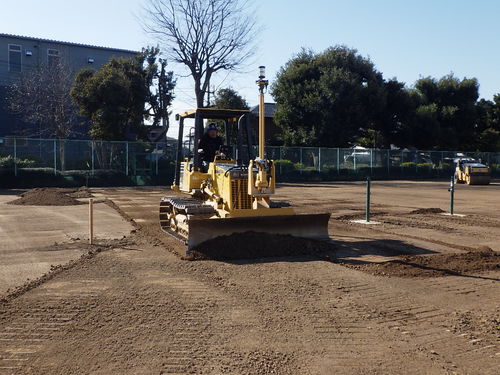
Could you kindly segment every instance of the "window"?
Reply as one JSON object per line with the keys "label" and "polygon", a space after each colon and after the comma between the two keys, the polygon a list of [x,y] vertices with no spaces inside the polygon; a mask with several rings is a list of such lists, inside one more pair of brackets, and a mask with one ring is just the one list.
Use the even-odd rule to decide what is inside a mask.
{"label": "window", "polygon": [[48,64],[49,66],[56,65],[59,63],[60,59],[60,51],[56,49],[49,49],[47,50],[48,56]]}
{"label": "window", "polygon": [[21,45],[19,45],[9,44],[8,47],[9,71],[14,72],[21,72],[22,70],[22,49]]}

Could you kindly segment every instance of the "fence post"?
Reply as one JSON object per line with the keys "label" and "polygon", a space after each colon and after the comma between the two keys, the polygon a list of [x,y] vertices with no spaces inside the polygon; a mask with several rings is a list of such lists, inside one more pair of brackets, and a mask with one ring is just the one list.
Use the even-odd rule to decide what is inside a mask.
{"label": "fence post", "polygon": [[92,139],[91,144],[91,173],[93,177],[94,175],[94,146],[95,148],[94,143],[94,142]]}
{"label": "fence post", "polygon": [[388,178],[390,175],[390,149],[387,149],[387,166]]}
{"label": "fence post", "polygon": [[370,174],[373,175],[373,150],[374,149],[370,148]]}
{"label": "fence post", "polygon": [[55,138],[53,143],[54,161],[54,175],[57,175],[57,150],[56,152],[57,146],[57,142]]}
{"label": "fence post", "polygon": [[401,175],[403,175],[403,164],[404,156],[404,152],[402,149],[400,157],[400,163]]}
{"label": "fence post", "polygon": [[304,148],[300,147],[300,174],[302,174],[303,168],[304,167],[303,164],[303,149]]}
{"label": "fence post", "polygon": [[[281,146],[279,148],[279,155],[281,156],[279,156],[281,160],[284,160],[283,157],[284,159],[283,150]],[[282,164],[283,164],[281,161],[280,166],[280,175],[282,175]]]}
{"label": "fence post", "polygon": [[455,179],[453,175],[451,178],[451,179],[449,191],[450,191],[450,215],[453,216],[454,214],[454,199],[455,183]]}
{"label": "fence post", "polygon": [[14,137],[14,173],[16,177],[17,175],[17,138]]}
{"label": "fence post", "polygon": [[370,177],[367,177],[366,184],[366,198],[365,215],[365,219],[368,224],[370,221],[370,205],[371,201],[370,197],[371,193],[371,181]]}
{"label": "fence post", "polygon": [[353,154],[353,168],[355,172],[356,170],[356,152],[354,149]]}
{"label": "fence post", "polygon": [[129,144],[127,140],[126,145],[126,174],[128,177],[129,173]]}
{"label": "fence post", "polygon": [[321,147],[319,147],[318,150],[318,171],[321,172]]}
{"label": "fence post", "polygon": [[417,177],[418,175],[418,151],[419,150],[415,151],[415,158],[414,156],[415,164],[415,170]]}
{"label": "fence post", "polygon": [[92,245],[93,245],[94,241],[94,228],[93,209],[93,198],[90,198],[89,201],[89,244]]}
{"label": "fence post", "polygon": [[341,149],[337,148],[337,173],[339,176],[340,172],[340,150]]}
{"label": "fence post", "polygon": [[158,161],[159,157],[158,148],[158,143],[155,143],[155,153],[156,169],[156,176],[158,176]]}

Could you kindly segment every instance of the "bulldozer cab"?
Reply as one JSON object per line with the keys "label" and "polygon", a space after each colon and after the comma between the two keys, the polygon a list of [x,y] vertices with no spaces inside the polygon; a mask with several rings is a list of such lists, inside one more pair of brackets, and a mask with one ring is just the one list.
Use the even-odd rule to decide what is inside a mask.
{"label": "bulldozer cab", "polygon": [[[251,114],[249,110],[219,109],[209,108],[200,108],[177,115],[179,127],[175,174],[173,187],[179,187],[186,192],[188,189],[183,182],[183,173],[186,167],[192,172],[196,172],[202,174],[208,172],[209,166],[203,164],[202,155],[198,149],[198,145],[204,133],[204,120],[223,121],[224,144],[219,148],[219,153],[213,162],[220,164],[248,165],[248,161],[253,158],[252,151],[252,147]],[[186,148],[183,142],[185,124],[188,119],[194,120],[194,130],[191,134],[188,148],[190,152],[186,159],[184,156]],[[236,150],[233,150],[232,144],[235,137],[236,139]],[[194,175],[195,180],[203,177]]]}

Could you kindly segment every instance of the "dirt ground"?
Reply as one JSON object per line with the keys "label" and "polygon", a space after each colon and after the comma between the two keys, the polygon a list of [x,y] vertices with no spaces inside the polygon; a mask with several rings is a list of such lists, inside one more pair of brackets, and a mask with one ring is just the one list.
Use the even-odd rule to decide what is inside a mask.
{"label": "dirt ground", "polygon": [[[32,280],[37,278],[50,271],[51,267],[66,263],[81,256],[87,250],[81,243],[88,240],[88,210],[87,199],[81,197],[85,195],[85,189],[62,189],[52,190],[45,189],[31,192],[0,190],[0,297],[8,289],[25,282],[28,278]],[[129,235],[133,227],[121,218],[115,210],[107,205],[96,201],[94,206],[95,218],[95,236],[100,239],[114,239]],[[20,198],[24,205],[8,204],[16,199],[21,194],[25,196]],[[65,204],[72,201],[78,204]],[[73,196],[77,196],[80,200],[75,200]],[[73,195],[68,197],[65,193]]]}
{"label": "dirt ground", "polygon": [[89,254],[46,275],[42,281],[30,283],[0,304],[0,374],[171,374],[319,374],[500,374],[500,270],[497,263],[500,243],[500,184],[473,187],[459,186],[456,193],[456,212],[467,215],[463,217],[445,216],[449,195],[446,182],[373,182],[373,218],[379,225],[362,225],[351,222],[363,216],[364,187],[361,183],[285,184],[278,189],[279,198],[290,201],[299,213],[331,212],[329,246],[320,252],[313,251],[278,257],[219,261],[184,261],[177,255],[185,250],[182,244],[160,232],[156,223],[159,197],[172,194],[164,188],[134,188],[93,189],[96,199],[107,197],[136,228],[126,239],[89,250]]}

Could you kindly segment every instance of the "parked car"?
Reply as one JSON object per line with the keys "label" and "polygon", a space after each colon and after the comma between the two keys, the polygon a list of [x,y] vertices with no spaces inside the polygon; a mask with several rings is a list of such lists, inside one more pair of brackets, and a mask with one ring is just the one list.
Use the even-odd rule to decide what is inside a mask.
{"label": "parked car", "polygon": [[344,154],[344,162],[348,162],[365,163],[370,163],[371,157],[371,152],[370,150],[360,146],[357,146],[352,149],[352,153],[348,154]]}

